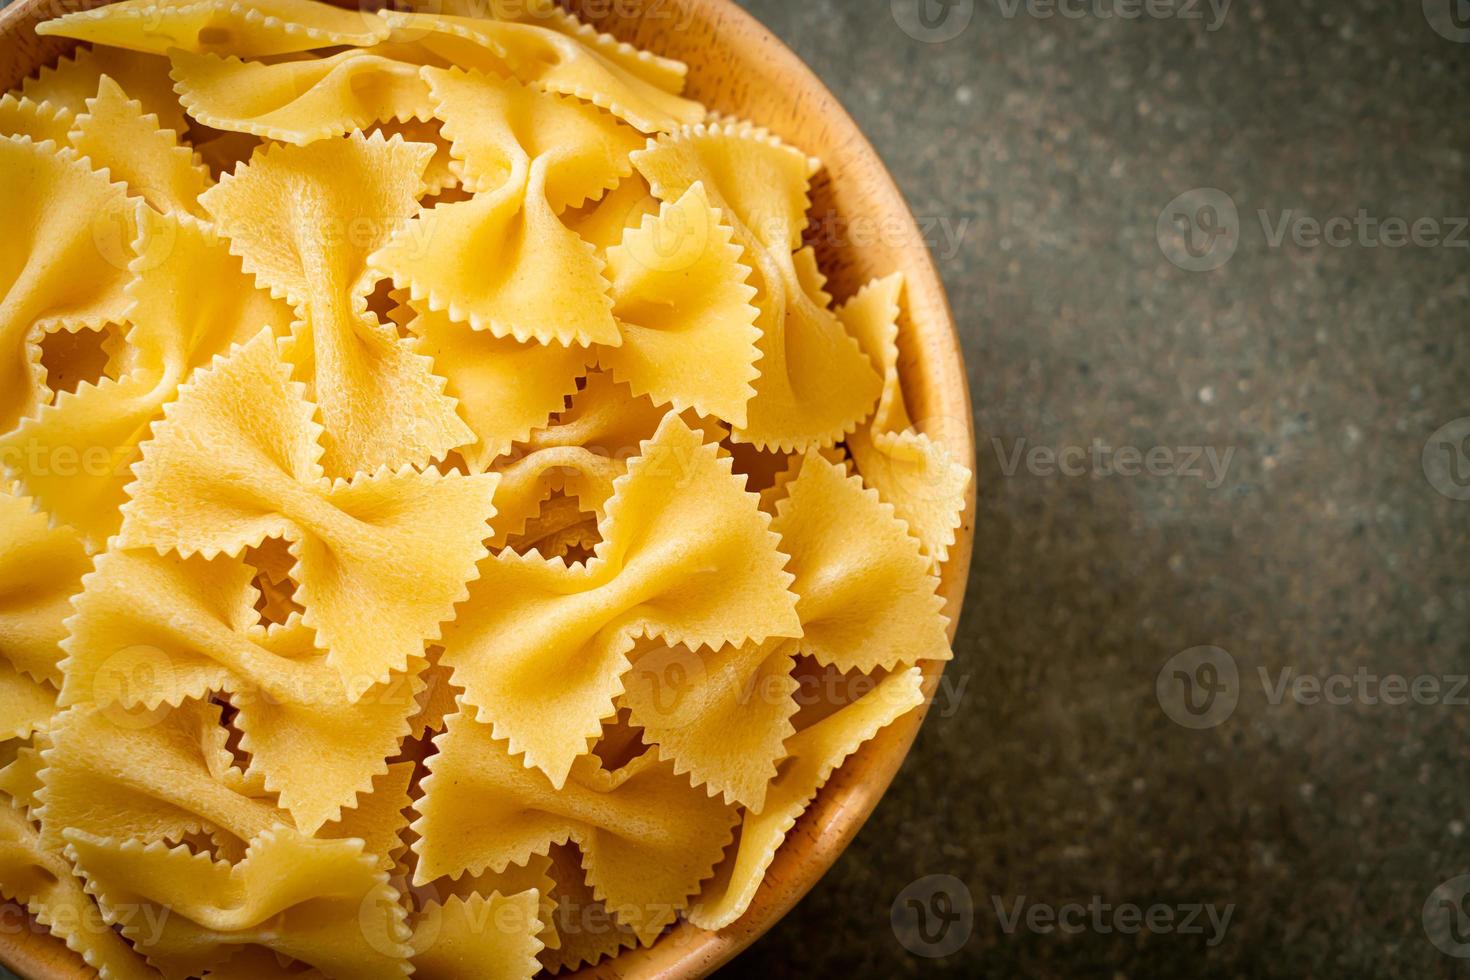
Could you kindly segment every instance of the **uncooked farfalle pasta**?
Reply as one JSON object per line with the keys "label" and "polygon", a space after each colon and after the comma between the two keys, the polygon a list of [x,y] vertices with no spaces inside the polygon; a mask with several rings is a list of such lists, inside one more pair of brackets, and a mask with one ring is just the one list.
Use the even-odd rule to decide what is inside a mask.
{"label": "uncooked farfalle pasta", "polygon": [[86,42],[0,100],[0,209],[8,225],[0,278],[0,764],[0,890],[105,977],[519,977],[571,969],[656,940],[680,919],[718,930],[744,914],[788,831],[846,757],[922,700],[920,664],[951,657],[937,579],[959,525],[969,473],[909,421],[897,368],[903,278],[883,278],[836,306],[806,236],[816,161],[765,131],[683,97],[685,66],[603,36],[550,3],[427,3],[424,10],[367,12],[300,0],[130,0],[45,21],[38,32]]}

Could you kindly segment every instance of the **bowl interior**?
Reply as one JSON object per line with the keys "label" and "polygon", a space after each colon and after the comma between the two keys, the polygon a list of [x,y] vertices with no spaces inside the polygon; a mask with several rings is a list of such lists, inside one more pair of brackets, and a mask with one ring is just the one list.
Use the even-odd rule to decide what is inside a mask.
{"label": "bowl interior", "polygon": [[[944,444],[954,458],[968,464],[974,457],[974,440],[964,364],[944,290],[926,245],[895,183],[852,119],[816,76],[772,34],[730,0],[640,0],[612,5],[603,0],[563,0],[564,5],[618,38],[689,64],[687,93],[715,111],[753,121],[825,163],[813,186],[813,224],[821,233],[811,236],[831,291],[840,302],[871,280],[901,270],[906,286],[900,337],[900,369],[909,411],[917,426]],[[788,835],[747,913],[730,927],[712,933],[682,922],[649,948],[632,950],[572,975],[580,977],[680,977],[707,974],[754,941],[803,897],[854,837],[894,777],[922,721],[922,708],[883,730],[840,768]],[[59,11],[45,0],[17,0],[0,13],[0,92],[74,48],[73,41],[36,36],[33,25]],[[0,929],[0,958],[25,976],[48,980],[89,974],[78,957],[42,931]],[[940,583],[953,633],[963,598],[973,547],[974,483],[965,514]],[[944,665],[925,664],[926,692],[932,695]],[[855,217],[884,233],[860,236],[846,232]],[[64,10],[98,6],[107,0],[67,0]]]}

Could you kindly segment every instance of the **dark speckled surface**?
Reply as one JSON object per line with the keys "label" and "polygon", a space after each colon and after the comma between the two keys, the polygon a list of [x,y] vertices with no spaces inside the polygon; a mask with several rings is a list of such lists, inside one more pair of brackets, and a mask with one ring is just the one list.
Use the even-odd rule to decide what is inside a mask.
{"label": "dark speckled surface", "polygon": [[[1437,34],[1419,0],[1237,0],[1214,31],[1207,2],[1201,19],[1099,17],[1131,7],[1126,0],[1062,3],[1069,16],[1039,17],[1047,5],[994,0],[931,5],[931,23],[965,29],[943,44],[911,39],[884,0],[744,0],[830,84],[873,140],[920,216],[964,234],[934,244],[963,334],[980,440],[977,557],[950,678],[965,688],[951,714],[933,713],[893,789],[850,851],[793,914],[727,971],[728,975],[885,977],[925,973],[994,977],[1445,977],[1470,975],[1470,959],[1455,959],[1435,887],[1470,870],[1470,688],[1450,697],[1470,662],[1470,503],[1451,499],[1470,470],[1461,429],[1429,442],[1439,427],[1470,415],[1470,232],[1453,219],[1470,216],[1470,46]],[[935,959],[910,954],[890,926],[890,907],[904,886],[929,874],[953,874],[974,906],[973,926],[955,953]],[[994,905],[1010,910],[1078,903],[1236,907],[1222,938],[1154,929],[1125,934],[1115,911],[1071,917],[1076,933],[1002,927]],[[1221,725],[1196,731],[1174,723],[1159,700],[1155,679],[1174,655],[1202,644],[1227,650],[1239,680],[1218,673],[1217,696],[1238,701]],[[1121,476],[1071,454],[1090,475],[1071,478],[1003,460],[1022,438],[1030,448],[1136,447],[1172,475]],[[1393,229],[1335,227],[1337,245],[1270,241],[1259,211],[1273,228],[1283,217],[1423,220],[1419,244],[1388,248]],[[1166,214],[1164,244],[1177,258],[1188,221],[1203,264],[1237,251],[1215,272],[1187,272],[1169,261],[1155,228],[1170,201],[1198,187],[1222,190],[1240,215],[1233,237],[1228,212],[1196,195]],[[1327,679],[1337,705],[1272,693],[1284,670]],[[1390,675],[1441,679],[1441,693],[1399,705]],[[1195,446],[1229,462],[1223,480],[1181,472]],[[1164,703],[1180,713],[1172,663],[1164,678]],[[1427,2],[1450,34],[1454,0]]]}

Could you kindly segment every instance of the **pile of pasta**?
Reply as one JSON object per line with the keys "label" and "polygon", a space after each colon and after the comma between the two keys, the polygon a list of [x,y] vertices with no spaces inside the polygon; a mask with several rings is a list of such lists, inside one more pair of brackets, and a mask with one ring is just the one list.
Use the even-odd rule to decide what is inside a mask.
{"label": "pile of pasta", "polygon": [[355,11],[302,0],[130,0],[41,23],[37,32],[86,42],[0,100],[0,210],[8,225],[0,272],[0,762],[0,890],[105,977],[523,977],[572,968],[654,941],[681,918],[717,930],[743,915],[785,835],[844,759],[923,699],[919,664],[951,657],[937,576],[959,524],[969,472],[910,424],[897,371],[902,278],[883,278],[836,306],[805,236],[816,162],[764,131],[682,97],[685,65],[623,45],[548,3],[435,1],[432,10]]}

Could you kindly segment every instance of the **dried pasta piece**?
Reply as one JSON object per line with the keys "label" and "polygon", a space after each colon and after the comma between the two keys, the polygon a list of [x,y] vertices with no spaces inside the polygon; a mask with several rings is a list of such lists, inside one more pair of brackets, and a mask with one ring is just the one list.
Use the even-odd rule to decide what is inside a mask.
{"label": "dried pasta piece", "polygon": [[687,64],[636,47],[581,21],[572,13],[557,6],[554,0],[439,0],[428,13],[463,18],[485,18],[542,27],[575,39],[631,73],[667,92],[678,95],[683,89],[688,71]]}
{"label": "dried pasta piece", "polygon": [[330,484],[322,475],[318,427],[299,384],[292,383],[268,330],[194,377],[153,428],[154,438],[143,446],[118,542],[121,547],[235,556],[271,536],[291,540],[297,600],[305,609],[303,620],[345,683],[383,683],[418,655],[463,598],[484,548],[498,476],[383,470]]}
{"label": "dried pasta piece", "polygon": [[[385,763],[412,730],[407,718],[416,711],[422,661],[411,661],[408,671],[396,672],[386,683],[371,686],[354,706],[340,687],[319,651],[312,651],[310,638],[294,620],[265,639],[265,646],[300,652],[301,682],[324,693],[314,699],[305,685],[307,696],[291,702],[262,685],[255,694],[256,704],[243,699],[249,695],[231,696],[238,708],[243,747],[251,753],[249,773],[261,775],[268,790],[279,794],[281,806],[291,812],[297,827],[312,833],[324,819],[368,831],[374,824],[361,824],[380,812],[371,799],[398,799],[406,806],[407,771]],[[377,835],[355,832],[342,836],[367,836],[370,853],[381,855],[385,840],[381,828],[397,822],[386,817],[377,820]],[[394,788],[383,789],[380,782],[387,777],[391,783]]]}
{"label": "dried pasta piece", "polygon": [[819,722],[796,733],[788,742],[789,758],[782,763],[781,770],[768,791],[766,805],[758,815],[747,810],[741,824],[738,846],[719,868],[690,913],[689,920],[702,929],[719,930],[731,924],[746,911],[784,837],[840,764],[873,736],[923,702],[922,675],[915,667],[888,676],[867,694]]}
{"label": "dried pasta piece", "polygon": [[905,524],[894,516],[893,509],[842,467],[813,452],[806,456],[784,499],[778,502],[772,527],[781,535],[783,550],[790,555],[802,627],[801,651],[824,665],[866,672],[930,660],[952,660],[938,579]]}
{"label": "dried pasta piece", "polygon": [[248,133],[289,144],[302,145],[367,128],[376,121],[428,120],[432,110],[427,87],[419,75],[419,66],[390,56],[395,51],[390,47],[350,48],[328,58],[270,63],[244,61],[237,57],[175,50],[170,53],[172,71],[182,102],[191,117],[215,129]]}
{"label": "dried pasta piece", "polygon": [[63,147],[69,145],[69,136],[75,116],[71,111],[45,102],[38,103],[25,96],[7,92],[0,100],[0,136],[25,136],[36,142],[50,140]]}
{"label": "dried pasta piece", "polygon": [[556,215],[600,196],[632,171],[625,157],[646,142],[640,135],[606,115],[572,101],[536,91],[517,82],[481,72],[427,67],[423,70],[444,135],[450,139],[453,155],[461,163],[467,187],[479,191],[498,189],[534,161],[546,159],[545,197]]}
{"label": "dried pasta piece", "polygon": [[839,309],[837,313],[884,376],[883,393],[874,417],[848,439],[848,446],[865,479],[893,508],[921,543],[925,555],[938,565],[946,561],[963,518],[971,472],[951,457],[943,445],[913,426],[906,407],[898,371],[898,318],[903,279],[900,273],[870,284]]}
{"label": "dried pasta piece", "polygon": [[273,146],[204,195],[203,202],[247,270],[274,293],[287,299],[302,316],[284,350],[325,422],[323,465],[332,476],[349,477],[381,467],[422,466],[473,439],[428,359],[366,311],[364,259],[417,210],[423,172],[434,150],[431,146],[354,134],[345,139],[321,141],[305,147]]}
{"label": "dried pasta piece", "polygon": [[778,640],[697,653],[682,647],[652,644],[635,655],[623,681],[631,722],[642,728],[645,740],[655,745],[660,758],[674,763],[676,773],[689,774],[694,784],[758,813],[763,808],[766,791],[785,752],[785,741],[795,732],[790,720],[798,708],[794,698],[798,685],[792,674],[796,641]]}
{"label": "dried pasta piece", "polygon": [[27,737],[34,733],[44,731],[49,727],[56,709],[57,690],[50,683],[39,681],[18,671],[10,662],[0,662],[0,736],[7,739]]}
{"label": "dried pasta piece", "polygon": [[69,138],[72,145],[98,168],[106,168],[112,179],[125,183],[133,196],[143,198],[156,212],[180,212],[204,217],[197,198],[214,183],[208,170],[189,147],[180,145],[175,131],[161,126],[156,116],[147,115],[140,101],[130,99],[118,83],[104,74],[96,96],[86,101],[86,112],[77,116]]}
{"label": "dried pasta piece", "polygon": [[313,967],[332,980],[400,980],[408,973],[409,931],[397,893],[358,840],[313,840],[283,826],[254,837],[242,861],[232,864],[189,852],[187,848],[112,839],[69,829],[66,849],[110,923],[125,909],[167,910],[160,927],[150,933],[136,920],[120,924],[121,932],[168,980],[183,980],[224,964],[238,948],[259,943]]}
{"label": "dried pasta piece", "polygon": [[596,352],[587,348],[535,342],[523,343],[452,321],[447,313],[419,310],[408,323],[408,329],[420,340],[418,350],[432,359],[437,373],[447,379],[446,393],[457,400],[463,417],[476,436],[474,444],[459,450],[474,471],[483,472],[535,428],[544,425],[576,390],[577,382],[596,360]]}
{"label": "dried pasta piece", "polygon": [[97,549],[119,529],[129,471],[150,426],[192,371],[268,326],[275,334],[287,331],[292,319],[289,308],[257,289],[210,227],[183,215],[152,215],[143,220],[131,268],[135,277],[127,289],[132,324],[119,366],[123,376],[80,386],[75,393],[63,393],[0,440],[0,456],[39,452],[44,458],[61,459],[70,447],[88,447],[75,466],[18,467],[21,484],[51,516],[78,529],[90,548]]}
{"label": "dried pasta piece", "polygon": [[96,95],[102,75],[110,77],[132,98],[143,104],[145,113],[156,116],[162,125],[181,135],[187,130],[186,117],[174,91],[167,58],[113,47],[92,48],[79,48],[50,67],[45,67],[22,84],[22,94],[36,102],[48,103],[55,108],[77,114],[86,111],[86,101]]}
{"label": "dried pasta piece", "polygon": [[601,253],[621,243],[626,233],[639,228],[645,216],[658,216],[661,203],[653,197],[646,181],[636,172],[626,177],[598,200],[579,209],[571,209],[562,215],[564,223]]}
{"label": "dried pasta piece", "polygon": [[458,185],[458,177],[451,166],[452,160],[451,145],[443,135],[439,122],[434,119],[410,119],[379,122],[372,127],[372,132],[380,132],[390,138],[395,135],[408,142],[434,145],[435,151],[423,176],[425,196],[432,197]]}
{"label": "dried pasta piece", "polygon": [[553,893],[556,889],[556,881],[552,878],[553,856],[535,855],[522,864],[512,864],[500,872],[488,872],[476,876],[468,875],[452,880],[442,879],[427,889],[429,894],[447,898],[454,895],[466,901],[477,895],[484,896],[500,895],[513,896],[534,889],[539,896],[537,916],[543,926],[537,937],[546,949],[556,949],[561,945],[555,922],[557,904]]}
{"label": "dried pasta piece", "polygon": [[379,870],[391,870],[408,846],[402,835],[408,825],[407,810],[411,804],[410,787],[415,771],[414,762],[406,761],[389,765],[383,773],[374,779],[371,791],[362,795],[353,808],[343,810],[341,818],[324,826],[316,836],[331,839],[358,839],[363,841],[365,853],[376,857]]}
{"label": "dried pasta piece", "polygon": [[292,53],[339,45],[367,46],[386,39],[390,27],[372,13],[306,0],[125,0],[117,3],[73,13],[37,24],[36,33],[45,36],[60,36],[152,54],[166,54],[172,49],[227,52],[243,56],[262,56]]}
{"label": "dried pasta piece", "polygon": [[[131,711],[118,708],[73,707],[61,715],[51,734],[53,745],[44,751],[40,816],[43,840],[48,847],[60,848],[67,828],[126,839],[175,842],[200,831],[223,834],[242,842],[289,819],[268,800],[248,795],[224,743],[218,705],[203,701],[189,701],[178,707]],[[110,684],[152,686],[165,664],[148,650],[123,650],[111,670]]]}
{"label": "dried pasta piece", "polygon": [[[535,0],[522,4],[517,0],[509,0],[509,13],[498,16],[503,19],[540,25],[573,38],[630,73],[668,93],[678,95],[684,90],[688,69],[685,63],[634,46],[579,20],[574,14],[555,5],[554,0]],[[524,7],[521,16],[512,13],[518,5]],[[456,14],[447,3],[443,13]]]}
{"label": "dried pasta piece", "polygon": [[562,491],[575,501],[580,511],[602,516],[613,491],[614,481],[626,472],[628,461],[639,453],[642,443],[653,436],[666,414],[646,398],[631,398],[627,386],[618,384],[607,373],[588,374],[584,388],[572,396],[570,404],[553,425],[536,430],[522,440],[524,454],[500,466],[502,481],[497,492],[497,517],[491,547],[504,547],[511,537],[520,535],[554,491]]}
{"label": "dried pasta piece", "polygon": [[14,759],[0,770],[0,790],[9,800],[12,806],[28,814],[39,807],[38,794],[42,786],[40,775],[43,764],[40,752],[50,745],[49,741],[44,735],[36,734],[32,740],[35,744],[22,746],[16,749]]}
{"label": "dried pasta piece", "polygon": [[412,36],[429,49],[454,54],[468,46],[482,48],[493,61],[501,65],[523,83],[548,92],[569,96],[599,107],[645,133],[663,132],[704,119],[706,109],[702,105],[659,86],[670,82],[669,73],[655,65],[653,71],[639,71],[621,52],[613,58],[577,37],[531,23],[515,23],[388,10],[381,15],[402,36]]}
{"label": "dried pasta piece", "polygon": [[498,20],[541,27],[573,38],[630,73],[666,92],[676,95],[683,91],[689,67],[682,62],[637,47],[598,30],[557,5],[555,0],[438,0],[426,13],[461,18]]}
{"label": "dried pasta piece", "polygon": [[687,127],[633,154],[633,162],[662,201],[676,201],[699,182],[732,228],[757,292],[760,369],[744,426],[737,426],[735,439],[764,448],[797,451],[833,444],[868,416],[879,397],[883,382],[860,347],[820,296],[812,297],[794,255],[807,223],[808,187],[814,164],[801,154],[746,126]]}
{"label": "dried pasta piece", "polygon": [[[131,278],[126,252],[113,253],[98,240],[114,229],[133,226],[133,206],[122,189],[69,152],[58,152],[55,144],[13,137],[0,140],[0,213],[6,216],[7,233],[0,270],[0,432],[9,432],[20,419],[51,399],[44,372],[30,347],[32,332],[52,324],[99,329],[109,322],[122,323],[130,305],[124,291]],[[6,459],[7,468],[18,469],[17,464]]]}
{"label": "dried pasta piece", "polygon": [[544,501],[538,514],[527,522],[520,532],[508,536],[504,546],[520,554],[528,554],[534,551],[546,558],[564,558],[568,564],[588,559],[600,539],[596,517],[583,511],[577,498],[565,496],[558,491]]}
{"label": "dried pasta piece", "polygon": [[484,561],[468,602],[446,632],[444,659],[480,719],[559,788],[613,712],[634,637],[642,634],[698,649],[800,634],[785,556],[777,550],[767,518],[730,470],[730,463],[675,415],[670,415],[617,482],[614,499],[608,504],[595,559],[581,567],[505,551]]}
{"label": "dried pasta piece", "polygon": [[[108,980],[148,980],[154,975],[118,934],[104,924],[101,915],[63,855],[42,845],[39,834],[20,809],[0,805],[0,895],[25,907],[39,924],[81,956],[90,967]],[[120,915],[146,924],[146,912],[151,910],[135,909]]]}
{"label": "dried pasta piece", "polygon": [[538,917],[540,894],[532,890],[510,895],[450,896],[444,903],[430,902],[421,912],[412,939],[414,976],[426,980],[459,980],[466,977],[484,977],[508,980],[531,980],[541,969],[536,955],[545,945],[537,938],[544,925]]}
{"label": "dried pasta piece", "polygon": [[[675,201],[696,183],[703,183],[710,200],[722,209],[747,252],[759,251],[788,256],[802,248],[802,237],[809,224],[810,180],[820,169],[820,163],[749,124],[735,123],[687,126],[656,139],[635,153],[633,163],[661,201]],[[792,276],[798,271],[793,260]]]}
{"label": "dried pasta piece", "polygon": [[581,847],[593,892],[647,943],[671,922],[708,876],[730,840],[736,809],[691,788],[687,779],[674,775],[672,767],[646,755],[615,773],[606,773],[590,755],[579,759],[565,787],[556,790],[543,773],[524,767],[485,726],[463,713],[451,717],[446,733],[435,740],[439,750],[429,761],[419,819],[413,826],[420,836],[413,846],[420,859],[415,880],[423,884],[437,877],[504,869],[571,838]]}
{"label": "dried pasta piece", "polygon": [[426,210],[369,259],[370,266],[409,292],[411,302],[500,337],[570,345],[621,343],[602,263],[592,248],[559,220],[558,213],[600,195],[630,171],[628,153],[643,142],[637,133],[592,109],[484,73],[424,68],[444,136],[450,140],[465,188],[478,193],[471,200]]}
{"label": "dried pasta piece", "polygon": [[560,943],[542,951],[539,956],[542,966],[552,973],[575,969],[585,964],[594,964],[627,948],[637,947],[639,941],[635,930],[616,919],[587,883],[580,852],[574,844],[552,846],[550,850],[551,866],[550,873],[556,883],[551,895],[555,902],[555,923]]}
{"label": "dried pasta piece", "polygon": [[[239,560],[190,558],[115,550],[99,557],[70,618],[63,703],[153,709],[224,689],[235,709],[242,749],[251,756],[247,775],[259,776],[266,791],[276,794],[299,828],[311,834],[370,788],[409,731],[408,716],[417,709],[418,666],[379,685],[364,676],[345,683],[298,619],[270,631],[257,624],[252,569]],[[107,675],[121,650],[146,651],[157,683],[151,689],[136,683],[122,689]]]}
{"label": "dried pasta piece", "polygon": [[731,242],[733,232],[710,205],[702,184],[695,183],[678,201],[664,204],[658,215],[645,217],[640,227],[627,231],[619,245],[607,251],[607,270],[623,345],[599,351],[599,363],[618,379],[629,382],[635,395],[649,394],[655,402],[744,426],[758,368],[760,332],[755,325],[759,310],[750,304],[757,291],[746,283],[751,271],[741,263],[741,248]]}
{"label": "dried pasta piece", "polygon": [[81,578],[90,565],[78,535],[64,527],[51,527],[45,514],[32,510],[32,500],[0,490],[0,739],[22,738],[49,728],[62,678],[59,643],[66,637],[65,618],[71,614],[70,598],[81,589]]}
{"label": "dried pasta piece", "polygon": [[435,646],[428,652],[428,665],[420,676],[425,688],[417,696],[418,710],[410,720],[412,738],[423,738],[443,730],[446,718],[457,710],[457,698],[461,692],[453,686],[451,679],[452,671],[440,661],[441,650]]}

